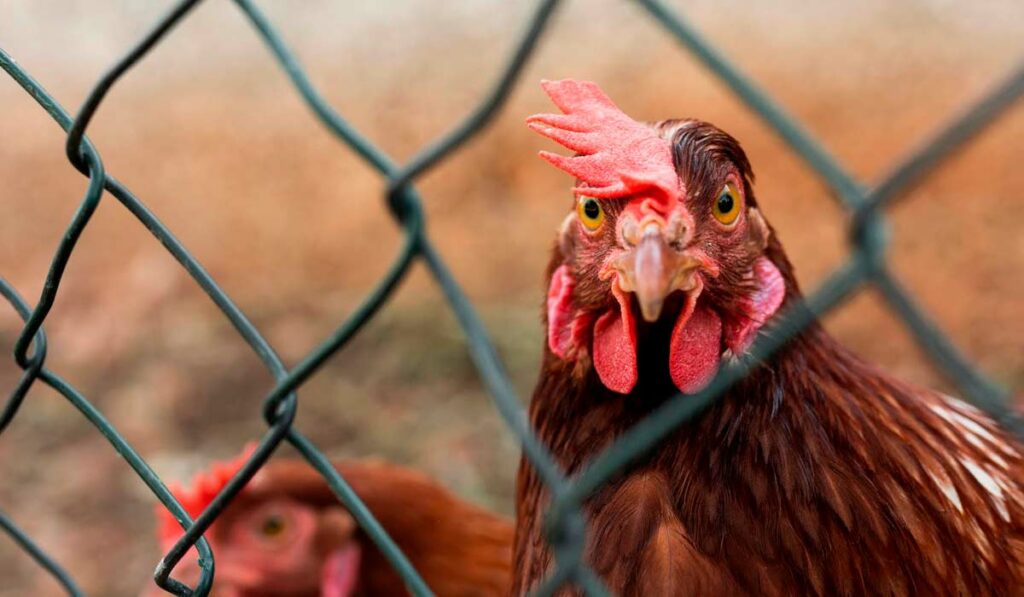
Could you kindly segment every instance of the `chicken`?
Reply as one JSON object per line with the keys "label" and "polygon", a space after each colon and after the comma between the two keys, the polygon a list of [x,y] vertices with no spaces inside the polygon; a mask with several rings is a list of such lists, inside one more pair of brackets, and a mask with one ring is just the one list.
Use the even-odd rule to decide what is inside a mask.
{"label": "chicken", "polygon": [[[814,323],[721,396],[705,413],[674,431],[646,457],[602,487],[583,505],[587,522],[585,560],[613,592],[628,595],[1024,595],[1024,452],[1021,443],[981,412],[959,400],[896,380],[850,353]],[[706,385],[724,361],[748,358],[748,347],[772,316],[801,297],[792,266],[754,197],[752,168],[738,142],[719,128],[693,119],[641,124],[624,115],[594,83],[565,80],[541,84],[562,113],[531,116],[528,126],[578,153],[574,157],[542,153],[543,158],[576,177],[571,212],[562,223],[547,273],[546,344],[543,365],[529,408],[533,428],[569,476],[575,475],[627,429],[667,400],[683,400]],[[525,594],[552,571],[553,559],[542,520],[552,498],[525,457],[518,475],[513,595]]]}
{"label": "chicken", "polygon": [[[213,594],[219,597],[390,596],[407,594],[404,583],[331,491],[321,476],[303,460],[273,460],[258,472],[206,533],[214,553],[215,567]],[[376,460],[341,460],[335,466],[438,596],[482,596],[506,594],[509,585],[513,528],[511,522],[461,500],[421,473]],[[196,478],[190,490],[172,490],[193,517],[199,514],[244,462],[248,452],[231,462],[221,463]],[[158,508],[160,548],[167,550],[182,536],[182,529],[166,509]],[[199,577],[195,549],[191,549],[188,558],[175,569],[174,577],[192,582]],[[145,596],[167,595],[151,582]]]}

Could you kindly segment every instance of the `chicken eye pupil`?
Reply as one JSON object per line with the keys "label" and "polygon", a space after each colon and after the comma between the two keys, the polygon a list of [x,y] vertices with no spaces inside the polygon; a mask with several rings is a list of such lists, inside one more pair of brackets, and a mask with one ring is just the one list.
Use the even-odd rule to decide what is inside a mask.
{"label": "chicken eye pupil", "polygon": [[727,214],[731,212],[735,203],[732,194],[728,192],[724,192],[719,197],[717,201],[717,208],[720,214]]}
{"label": "chicken eye pupil", "polygon": [[585,216],[591,219],[596,219],[600,214],[600,207],[595,199],[588,199],[584,202],[583,209]]}
{"label": "chicken eye pupil", "polygon": [[284,529],[284,521],[278,515],[273,515],[266,518],[263,522],[261,529],[262,534],[268,537],[274,537],[280,534]]}

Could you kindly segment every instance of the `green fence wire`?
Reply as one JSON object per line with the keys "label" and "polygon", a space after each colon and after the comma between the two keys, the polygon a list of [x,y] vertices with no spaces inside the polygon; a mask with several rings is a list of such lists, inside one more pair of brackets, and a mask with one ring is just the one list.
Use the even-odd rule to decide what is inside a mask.
{"label": "green fence wire", "polygon": [[[26,322],[14,348],[14,359],[24,373],[0,412],[0,435],[11,422],[37,379],[60,393],[96,427],[182,527],[185,535],[157,563],[153,578],[161,588],[180,596],[208,596],[213,581],[215,557],[202,535],[281,443],[287,440],[320,473],[415,595],[432,595],[429,587],[327,458],[293,424],[298,404],[297,389],[380,310],[416,259],[424,259],[467,336],[469,352],[500,414],[554,496],[544,526],[555,555],[555,569],[535,593],[547,596],[570,582],[592,596],[609,593],[582,560],[586,527],[581,505],[608,479],[648,451],[676,427],[700,413],[724,391],[810,323],[866,285],[874,285],[937,367],[972,401],[1015,432],[1024,435],[1024,422],[1010,409],[1006,392],[976,371],[921,310],[886,265],[887,234],[883,211],[1024,95],[1024,63],[975,104],[894,166],[888,175],[870,187],[855,179],[791,116],[730,63],[688,23],[659,0],[635,0],[651,17],[723,82],[820,176],[850,214],[851,257],[810,298],[777,317],[773,334],[761,336],[751,349],[754,359],[725,366],[707,388],[686,400],[670,400],[626,433],[575,480],[568,479],[530,429],[527,418],[480,319],[425,232],[424,215],[414,181],[481,131],[501,108],[560,1],[540,1],[501,76],[473,112],[403,165],[397,164],[350,125],[323,99],[271,23],[250,0],[235,0],[315,115],[342,143],[363,158],[387,180],[386,205],[404,232],[404,242],[386,274],[348,319],[292,369],[287,368],[261,334],[191,254],[127,187],[105,171],[100,154],[84,133],[110,88],[200,2],[189,0],[178,3],[98,81],[74,118],[2,48],[0,66],[67,132],[66,155],[73,166],[89,179],[87,190],[54,255],[39,301],[31,307],[4,278],[0,278],[0,293]],[[191,519],[151,468],[87,398],[45,365],[47,347],[43,323],[56,297],[65,267],[105,190],[130,211],[171,254],[218,307],[273,375],[277,383],[263,400],[263,415],[268,428],[248,461],[196,520]],[[69,574],[0,511],[0,527],[71,595],[83,595]],[[192,588],[170,576],[183,556],[194,545],[199,551],[200,578]]]}

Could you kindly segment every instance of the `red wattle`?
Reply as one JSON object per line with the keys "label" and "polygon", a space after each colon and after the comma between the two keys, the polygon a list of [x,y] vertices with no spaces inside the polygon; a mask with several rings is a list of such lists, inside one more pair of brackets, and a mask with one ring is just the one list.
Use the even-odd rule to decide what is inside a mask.
{"label": "red wattle", "polygon": [[595,323],[593,339],[593,358],[594,366],[602,383],[611,390],[623,394],[629,393],[636,384],[638,377],[636,334],[632,313],[627,304],[626,308],[613,309],[600,316]]}
{"label": "red wattle", "polygon": [[717,372],[720,362],[722,338],[722,321],[713,310],[702,306],[691,307],[680,314],[674,327],[670,344],[669,366],[671,378],[679,390],[688,394],[695,393],[707,385]]}
{"label": "red wattle", "polygon": [[324,564],[321,576],[321,597],[349,597],[354,593],[357,584],[361,555],[359,545],[352,543],[343,549],[333,552]]}

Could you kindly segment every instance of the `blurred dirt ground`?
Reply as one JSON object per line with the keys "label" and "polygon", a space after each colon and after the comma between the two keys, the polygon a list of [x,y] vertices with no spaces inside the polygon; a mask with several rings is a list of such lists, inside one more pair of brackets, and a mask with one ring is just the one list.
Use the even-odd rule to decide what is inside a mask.
{"label": "blurred dirt ground", "polygon": [[[114,89],[89,130],[110,172],[124,182],[177,234],[291,365],[323,339],[352,310],[397,252],[400,238],[381,203],[381,180],[317,124],[236,8],[227,2],[206,2]],[[568,205],[567,180],[534,156],[546,144],[522,126],[525,115],[549,109],[536,81],[569,76],[596,80],[635,118],[695,116],[718,124],[742,140],[756,169],[758,197],[795,263],[804,290],[813,289],[846,255],[843,214],[805,165],[635,6],[613,0],[569,3],[559,13],[496,124],[421,180],[430,234],[481,312],[524,399],[529,394],[541,350],[541,276],[554,229]],[[51,344],[47,363],[91,399],[166,480],[182,480],[214,458],[228,457],[263,430],[259,403],[272,384],[269,374],[195,284],[116,200],[107,195],[79,244],[46,327]],[[1024,5],[1010,1],[960,5],[943,1],[798,4],[753,8],[744,3],[703,1],[686,4],[686,14],[861,178],[872,180],[1007,72],[1024,53]],[[382,314],[302,388],[297,425],[331,455],[380,455],[427,471],[472,500],[508,514],[518,449],[481,387],[454,320],[429,277],[419,267]],[[261,1],[334,107],[392,155],[404,160],[466,113],[491,84],[533,4],[467,1],[451,8],[410,0],[354,6],[320,0],[296,4]],[[1024,385],[1024,142],[1024,107],[1019,106],[892,210],[892,266],[939,324],[984,371],[1019,392]],[[55,393],[37,386],[0,442],[0,506],[70,570],[91,595],[133,595],[160,558],[153,541],[152,496],[98,433]],[[85,182],[65,161],[60,131],[10,79],[0,76],[0,273],[34,302],[53,251],[84,190]],[[169,6],[134,0],[107,3],[1,3],[0,44],[69,107],[77,107],[98,75]],[[858,352],[915,381],[947,387],[873,293],[862,292],[827,320],[828,327]],[[0,537],[0,597],[54,594],[57,588],[7,538]],[[11,309],[0,309],[0,345],[9,351],[21,327]],[[10,357],[0,359],[0,393],[8,393],[20,375]]]}

